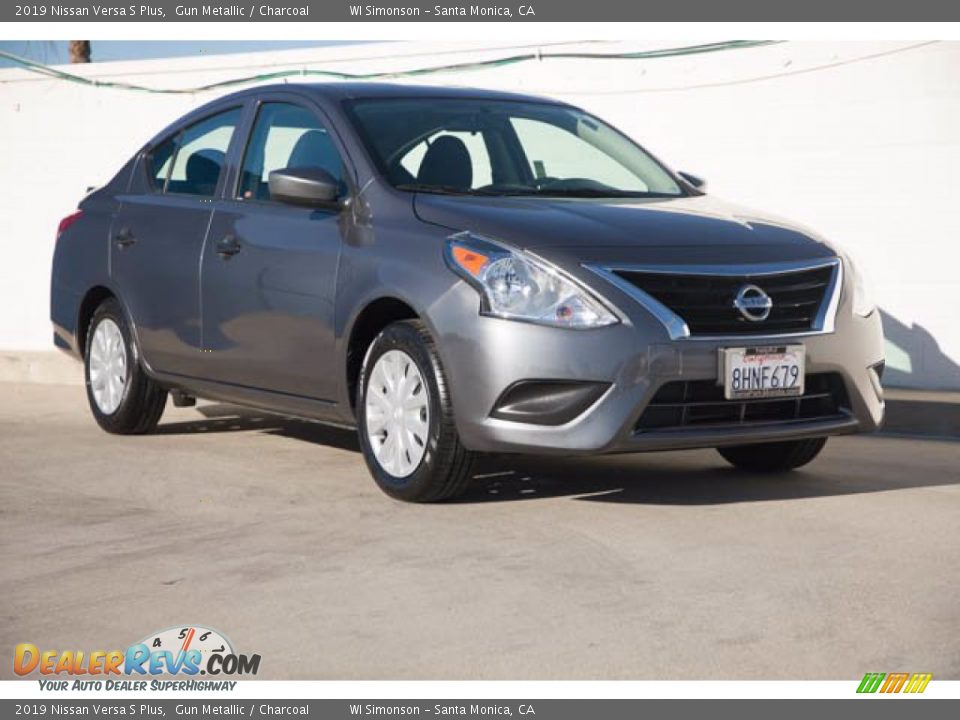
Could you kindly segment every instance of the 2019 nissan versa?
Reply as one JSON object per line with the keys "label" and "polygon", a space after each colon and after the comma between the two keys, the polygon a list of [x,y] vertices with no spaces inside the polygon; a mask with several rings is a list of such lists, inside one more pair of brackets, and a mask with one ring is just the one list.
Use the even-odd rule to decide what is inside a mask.
{"label": "2019 nissan versa", "polygon": [[612,126],[571,105],[525,96],[476,90],[346,83],[257,87],[206,104],[159,133],[60,224],[53,265],[51,309],[56,344],[84,359],[89,405],[99,425],[113,433],[147,433],[159,422],[169,392],[180,405],[202,396],[358,428],[365,460],[381,489],[395,497],[418,502],[451,498],[466,489],[478,453],[605,453],[714,447],[733,465],[750,470],[783,471],[811,461],[831,435],[876,429],[883,419],[881,321],[855,267],[837,248],[806,230],[713,200],[696,177],[672,171]]}

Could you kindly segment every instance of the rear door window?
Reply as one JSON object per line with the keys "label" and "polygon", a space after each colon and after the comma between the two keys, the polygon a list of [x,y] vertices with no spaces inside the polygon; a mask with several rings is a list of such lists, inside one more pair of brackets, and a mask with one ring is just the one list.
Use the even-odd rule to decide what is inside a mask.
{"label": "rear door window", "polygon": [[234,108],[201,121],[183,130],[176,138],[176,149],[169,173],[163,172],[170,163],[169,159],[164,160],[161,151],[166,143],[159,146],[153,153],[152,170],[155,183],[159,184],[161,178],[166,177],[164,188],[165,192],[211,197],[215,194],[219,179],[225,166],[227,151],[241,114],[240,108]]}

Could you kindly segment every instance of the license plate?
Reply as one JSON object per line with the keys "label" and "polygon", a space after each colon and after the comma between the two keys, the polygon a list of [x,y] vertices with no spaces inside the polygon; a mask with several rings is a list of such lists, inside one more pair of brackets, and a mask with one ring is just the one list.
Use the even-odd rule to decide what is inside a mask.
{"label": "license plate", "polygon": [[736,399],[797,396],[803,394],[805,370],[805,347],[801,345],[788,345],[746,348],[721,348],[720,353],[720,374],[726,399]]}

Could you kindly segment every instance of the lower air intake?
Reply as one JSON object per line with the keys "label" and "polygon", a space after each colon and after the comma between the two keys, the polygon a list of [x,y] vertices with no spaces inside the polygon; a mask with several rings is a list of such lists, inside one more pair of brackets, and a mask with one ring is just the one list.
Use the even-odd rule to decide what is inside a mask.
{"label": "lower air intake", "polygon": [[723,397],[723,388],[713,380],[677,381],[667,383],[658,390],[636,424],[636,432],[689,428],[779,423],[840,418],[849,414],[849,401],[842,377],[834,372],[806,376],[804,395],[791,398],[779,398],[728,400]]}

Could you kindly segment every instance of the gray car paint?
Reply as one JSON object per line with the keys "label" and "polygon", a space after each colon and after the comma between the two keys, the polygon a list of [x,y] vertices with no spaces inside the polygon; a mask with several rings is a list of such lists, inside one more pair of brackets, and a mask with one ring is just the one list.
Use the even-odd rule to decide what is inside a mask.
{"label": "gray car paint", "polygon": [[[423,319],[438,343],[463,444],[474,450],[575,453],[702,447],[873,430],[882,422],[883,400],[870,367],[884,359],[879,312],[863,319],[852,312],[852,278],[845,276],[833,333],[806,335],[807,372],[839,372],[851,398],[852,417],[839,421],[634,434],[633,426],[657,386],[672,379],[716,379],[718,346],[765,344],[770,338],[671,341],[662,325],[632,297],[585,268],[587,264],[696,265],[765,263],[839,256],[837,250],[808,230],[704,196],[686,184],[690,197],[650,201],[453,197],[398,192],[381,178],[343,110],[343,101],[354,97],[445,96],[530,100],[534,98],[477,90],[344,83],[332,85],[286,85],[246,90],[201,107],[159,133],[105,186],[80,203],[85,214],[58,242],[53,264],[51,310],[57,345],[79,355],[85,330],[80,319],[106,291],[117,296],[126,310],[147,371],[160,382],[195,394],[348,425],[355,421],[346,373],[352,329],[366,307],[386,297],[404,301]],[[233,200],[225,190],[235,181],[240,153],[259,101],[282,98],[306,105],[327,125],[348,169],[350,196],[337,213]],[[446,267],[442,250],[448,235],[465,230],[529,250],[557,265],[602,297],[622,319],[616,326],[583,331],[545,327],[479,315],[479,294]],[[178,128],[238,103],[245,109],[215,199],[183,201],[152,193],[142,163],[144,152]],[[490,410],[502,391],[517,380],[531,379],[596,379],[613,385],[595,405],[564,426],[538,426],[490,418]],[[123,249],[113,241],[132,208],[160,208],[135,245]],[[245,250],[227,261],[216,258],[215,241],[229,232],[239,236]],[[162,249],[175,237],[186,238],[181,246],[160,257]],[[209,231],[197,230],[209,219]]]}

